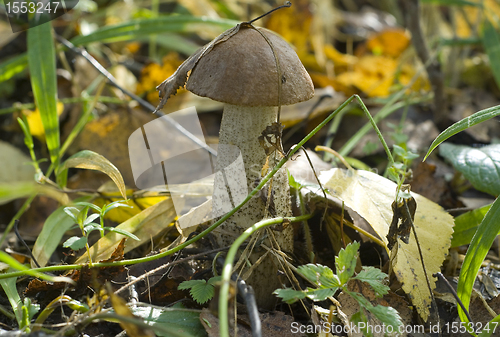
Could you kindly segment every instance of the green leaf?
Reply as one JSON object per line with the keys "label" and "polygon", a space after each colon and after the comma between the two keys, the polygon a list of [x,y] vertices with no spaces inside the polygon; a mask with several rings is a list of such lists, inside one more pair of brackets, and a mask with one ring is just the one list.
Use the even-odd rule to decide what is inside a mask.
{"label": "green leaf", "polygon": [[333,296],[338,289],[338,287],[335,287],[331,288],[327,288],[315,289],[309,288],[305,291],[305,295],[309,298],[314,301],[323,301],[327,299],[329,297]]}
{"label": "green leaf", "polygon": [[289,304],[291,304],[301,299],[305,299],[306,295],[303,291],[291,289],[292,288],[287,288],[283,289],[277,289],[272,293],[275,294],[285,302]]}
{"label": "green leaf", "polygon": [[159,337],[171,337],[175,336],[190,337],[206,337],[207,335],[199,318],[199,312],[185,309],[180,303],[168,308],[148,307],[139,306],[131,308],[133,314],[142,318],[148,323]]}
{"label": "green leaf", "polygon": [[331,287],[338,287],[341,285],[338,278],[329,267],[324,266],[317,264],[309,264],[303,265],[297,268],[298,272],[311,282],[316,285],[328,288]]}
{"label": "green leaf", "polygon": [[178,290],[190,289],[190,293],[194,300],[200,304],[204,304],[213,297],[214,293],[214,288],[213,284],[206,283],[206,280],[190,280],[182,282],[178,287]]}
{"label": "green leaf", "polygon": [[487,54],[490,61],[490,66],[496,83],[500,88],[500,37],[497,31],[490,21],[486,15],[483,23],[482,42]]}
{"label": "green leaf", "polygon": [[124,199],[126,199],[126,189],[123,178],[121,174],[117,168],[108,160],[104,157],[92,151],[85,150],[77,153],[67,159],[61,167],[61,172],[58,173],[62,174],[63,171],[69,168],[79,168],[95,170],[100,171],[104,173],[110,177],[115,183]]}
{"label": "green leaf", "polygon": [[394,308],[390,307],[386,307],[381,305],[373,305],[362,295],[358,293],[345,291],[356,300],[360,306],[371,313],[379,320],[386,325],[391,325],[395,331],[398,331],[398,327],[402,325],[402,322],[398,312]]}
{"label": "green leaf", "polygon": [[469,244],[483,219],[486,214],[490,208],[491,204],[465,213],[460,215],[455,218],[455,222],[454,231],[451,244],[451,247],[457,247],[463,245]]}
{"label": "green leaf", "polygon": [[52,31],[50,23],[45,23],[29,29],[27,34],[28,56],[29,69],[31,78],[31,84],[37,108],[39,109],[42,122],[45,132],[46,143],[49,150],[51,161],[57,169],[59,161],[60,135],[59,130],[59,122],[56,105],[57,101],[56,62],[55,48],[53,42]]}
{"label": "green leaf", "polygon": [[336,271],[341,285],[344,285],[352,276],[354,274],[357,260],[358,251],[360,246],[359,242],[354,242],[347,245],[345,249],[341,249],[338,255],[335,259]]}
{"label": "green leaf", "polygon": [[387,274],[383,273],[380,269],[368,266],[366,266],[353,278],[367,283],[368,283],[379,297],[384,296],[382,295],[387,294],[390,288],[383,283],[384,279],[388,277]]}
{"label": "green leaf", "polygon": [[100,215],[95,213],[90,215],[84,220],[84,223],[83,221],[84,226],[89,224],[93,222],[95,219],[99,218]]}
{"label": "green leaf", "polygon": [[140,239],[135,235],[129,232],[119,228],[109,227],[105,227],[105,229],[111,232],[115,232],[119,234],[121,234],[130,238],[137,241],[140,241]]}
{"label": "green leaf", "polygon": [[385,325],[389,325],[393,327],[395,331],[398,331],[399,326],[401,326],[402,322],[398,312],[394,308],[381,305],[377,305],[367,309]]}
{"label": "green leaf", "polygon": [[455,123],[439,134],[430,146],[428,151],[423,160],[424,162],[427,157],[431,154],[434,149],[443,142],[454,135],[470,127],[492,118],[496,116],[500,115],[500,105],[479,111],[470,116],[463,119]]}
{"label": "green leaf", "polygon": [[194,32],[209,28],[216,26],[224,30],[228,29],[240,23],[237,21],[222,19],[209,19],[201,17],[197,17],[184,15],[168,15],[152,19],[150,18],[127,21],[117,25],[109,26],[105,26],[87,35],[73,38],[71,42],[76,45],[84,45],[93,42],[101,42],[105,43],[114,42],[137,39],[141,37],[167,32]]}
{"label": "green leaf", "polygon": [[440,154],[451,162],[455,169],[462,173],[472,184],[477,189],[495,196],[500,195],[500,144],[495,144],[486,146],[479,148],[474,148],[466,146],[444,143],[440,148]]}
{"label": "green leaf", "polygon": [[28,65],[28,56],[26,53],[11,58],[8,60],[0,64],[0,82],[6,81],[10,79],[15,75],[20,73],[26,69]]}
{"label": "green leaf", "polygon": [[17,277],[14,277],[6,279],[0,279],[0,285],[3,289],[12,307],[14,313],[16,317],[18,324],[20,323],[22,319],[20,310],[18,309],[22,304],[16,285]]}
{"label": "green leaf", "polygon": [[[52,254],[58,246],[65,232],[71,228],[76,221],[67,215],[64,210],[67,207],[61,206],[47,218],[41,231],[37,238],[32,253],[42,268],[47,264]],[[81,201],[90,199],[90,197],[84,197],[77,199]],[[32,267],[34,268],[37,266],[32,263]]]}
{"label": "green leaf", "polygon": [[488,322],[488,324],[483,327],[482,332],[477,336],[480,337],[488,337],[492,335],[494,333],[498,331],[500,323],[500,315],[497,316]]}
{"label": "green leaf", "polygon": [[70,238],[63,243],[63,247],[70,248],[73,250],[77,251],[85,247],[85,245],[87,242],[87,238],[85,237],[80,237],[74,236]]}
{"label": "green leaf", "polygon": [[[497,234],[500,230],[500,198],[497,198],[485,216],[476,232],[468,249],[460,271],[457,293],[467,310],[468,310],[473,286],[480,267],[493,243],[495,241]],[[459,315],[463,323],[464,322],[469,322],[463,310],[459,307]]]}

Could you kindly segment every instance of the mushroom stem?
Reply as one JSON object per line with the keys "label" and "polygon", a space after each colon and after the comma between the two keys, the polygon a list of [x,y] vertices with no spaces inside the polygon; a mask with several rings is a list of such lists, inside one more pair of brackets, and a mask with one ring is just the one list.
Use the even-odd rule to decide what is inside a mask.
{"label": "mushroom stem", "polygon": [[[227,205],[238,204],[237,199],[243,198],[259,183],[262,176],[262,168],[266,163],[267,157],[264,149],[259,142],[258,138],[266,128],[277,120],[278,107],[249,107],[227,104],[224,108],[219,138],[219,144],[216,169],[225,173],[215,176],[212,208],[221,214],[223,210],[227,211]],[[286,169],[282,168],[272,177],[272,202],[268,202],[269,186],[263,188],[261,193],[264,197],[257,195],[253,198],[241,209],[218,228],[216,239],[220,246],[231,245],[238,236],[251,226],[267,217],[284,217],[291,216],[291,206],[288,180]],[[278,263],[267,256],[253,271],[248,281],[254,288],[259,306],[270,307],[276,302],[276,298],[270,294],[280,285],[277,277]],[[290,226],[280,231],[272,231],[281,250],[291,252],[293,248],[293,230]],[[246,181],[241,180],[241,166],[233,165],[239,153],[238,148],[241,153],[241,158],[244,166]],[[269,157],[268,165],[271,169],[281,157],[278,153],[274,152]],[[249,258],[253,264],[267,251],[257,249]],[[267,238],[263,244],[269,247],[275,246]],[[266,204],[271,206],[266,211]]]}

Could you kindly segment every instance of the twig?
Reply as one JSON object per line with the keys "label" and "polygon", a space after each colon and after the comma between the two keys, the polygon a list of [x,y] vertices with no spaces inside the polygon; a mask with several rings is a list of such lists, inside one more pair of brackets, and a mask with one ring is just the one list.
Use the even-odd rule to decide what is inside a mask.
{"label": "twig", "polygon": [[[103,75],[104,75],[111,84],[122,92],[138,102],[142,106],[153,113],[156,109],[156,108],[148,102],[119,85],[117,81],[109,71],[108,71],[94,58],[83,48],[78,48],[71,43],[71,42],[56,34],[56,39],[70,50],[82,56]],[[168,116],[159,111],[156,111],[157,115],[163,118],[185,136],[196,144],[204,149],[212,155],[216,156],[217,152],[191,133],[180,124]]]}
{"label": "twig", "polygon": [[454,297],[464,312],[468,319],[470,323],[474,326],[474,322],[471,317],[470,314],[458,296],[454,288],[444,276],[441,272],[437,272],[437,273],[431,275],[434,277],[441,279],[446,285],[449,289],[451,293]]}
{"label": "twig", "polygon": [[406,15],[406,24],[412,36],[412,42],[419,58],[424,65],[426,65],[426,69],[434,94],[434,122],[441,127],[446,118],[447,105],[444,87],[444,80],[439,61],[435,59],[431,61],[429,49],[424,38],[420,21],[420,9],[419,0],[402,0],[400,3],[403,11]]}

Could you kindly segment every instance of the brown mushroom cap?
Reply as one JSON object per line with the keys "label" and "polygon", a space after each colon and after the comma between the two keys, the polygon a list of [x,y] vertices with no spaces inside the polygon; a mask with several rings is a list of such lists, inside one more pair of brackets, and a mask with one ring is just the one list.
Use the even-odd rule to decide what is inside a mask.
{"label": "brown mushroom cap", "polygon": [[[212,50],[203,56],[192,70],[187,82],[186,88],[197,95],[207,97],[220,102],[244,106],[278,106],[278,79],[276,63],[271,47],[260,33],[250,27],[242,27],[238,32],[225,41],[214,46]],[[310,77],[293,49],[282,39],[267,29],[259,29],[271,42],[278,56],[282,77],[282,84],[281,105],[288,105],[308,100],[314,96],[314,88]]]}

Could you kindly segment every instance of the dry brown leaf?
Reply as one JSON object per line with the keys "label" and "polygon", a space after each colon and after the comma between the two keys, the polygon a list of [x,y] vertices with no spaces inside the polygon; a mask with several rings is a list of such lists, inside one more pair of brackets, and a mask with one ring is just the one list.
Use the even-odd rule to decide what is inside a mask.
{"label": "dry brown leaf", "polygon": [[209,43],[190,56],[187,60],[182,63],[172,76],[168,78],[157,87],[161,99],[156,111],[161,110],[166,103],[169,97],[177,92],[177,90],[185,85],[187,80],[188,74],[196,65],[203,56],[211,50],[217,44],[225,41],[237,33],[242,25],[252,26],[246,23],[241,23],[232,28],[228,29]]}
{"label": "dry brown leaf", "polygon": [[[396,184],[383,177],[368,171],[347,171],[339,169],[333,169],[321,174],[320,179],[324,186],[330,194],[344,201],[346,205],[367,220],[373,229],[387,246],[388,242],[386,238],[393,215],[391,205],[395,198]],[[453,217],[446,212],[437,204],[415,193],[411,193],[417,204],[414,222],[431,287],[435,289],[435,280],[430,276],[439,271],[450,246],[454,222]],[[403,284],[402,288],[407,293],[423,319],[428,320],[431,295],[427,286],[415,238],[412,231],[409,244],[402,243],[398,238],[398,251],[393,263],[393,269],[398,280]],[[391,253],[386,246],[387,253]]]}

